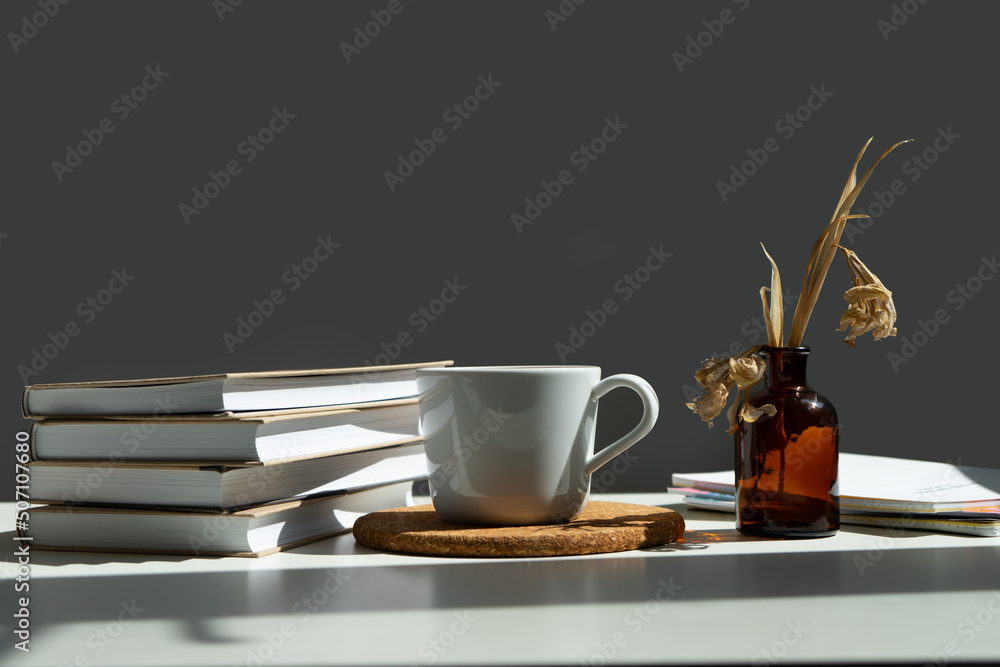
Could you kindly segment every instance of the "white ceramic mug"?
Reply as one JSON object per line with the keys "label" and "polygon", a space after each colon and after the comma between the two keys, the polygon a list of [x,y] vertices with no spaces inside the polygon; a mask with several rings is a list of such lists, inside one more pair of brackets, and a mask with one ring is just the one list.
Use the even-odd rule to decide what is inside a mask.
{"label": "white ceramic mug", "polygon": [[[482,525],[535,525],[567,522],[579,516],[589,495],[591,474],[650,432],[658,416],[658,399],[648,382],[634,375],[616,375],[600,380],[600,368],[592,366],[513,366],[509,367],[448,367],[417,370],[421,437],[425,439],[431,493],[435,509],[444,521]],[[639,423],[633,430],[600,452],[593,453],[598,400],[610,390],[620,387],[629,387],[641,396],[645,410]]]}

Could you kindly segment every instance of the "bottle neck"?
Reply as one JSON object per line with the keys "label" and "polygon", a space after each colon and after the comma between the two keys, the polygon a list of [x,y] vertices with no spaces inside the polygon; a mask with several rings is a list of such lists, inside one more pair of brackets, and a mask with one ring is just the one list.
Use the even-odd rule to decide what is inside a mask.
{"label": "bottle neck", "polygon": [[764,379],[767,387],[775,389],[784,389],[800,387],[806,387],[806,364],[809,352],[809,347],[764,347],[759,352],[767,364]]}

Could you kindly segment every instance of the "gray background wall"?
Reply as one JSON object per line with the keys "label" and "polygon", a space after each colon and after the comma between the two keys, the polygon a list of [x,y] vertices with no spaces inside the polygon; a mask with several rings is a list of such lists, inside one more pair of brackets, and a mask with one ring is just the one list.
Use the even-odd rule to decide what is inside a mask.
{"label": "gray background wall", "polygon": [[[997,466],[994,328],[1000,281],[991,281],[999,236],[995,222],[997,3],[783,2],[408,2],[348,62],[341,46],[388,6],[386,2],[171,3],[71,3],[45,18],[39,3],[20,0],[0,6],[3,32],[5,214],[0,249],[7,308],[2,417],[8,442],[25,426],[17,406],[24,383],[362,364],[405,331],[413,340],[393,361],[453,359],[461,365],[562,363],[556,346],[609,298],[618,308],[567,361],[643,375],[658,390],[663,410],[653,434],[633,450],[639,460],[609,486],[616,490],[663,490],[672,472],[730,468],[733,444],[722,427],[708,431],[683,405],[699,360],[732,345],[761,342],[753,323],[770,270],[757,242],[764,241],[795,294],[814,238],[826,223],[860,145],[876,136],[864,166],[896,139],[915,140],[882,163],[858,204],[879,219],[843,237],[895,293],[899,337],[850,349],[836,330],[848,278],[838,259],[807,333],[811,383],[834,401],[842,417],[842,450]],[[287,297],[247,340],[230,349],[222,337],[276,288]],[[605,400],[599,437],[605,443],[637,418],[637,402],[625,392]],[[392,191],[383,175],[438,128],[447,139]],[[510,218],[567,169],[574,181],[520,233]],[[232,159],[241,171],[189,222],[179,209]],[[318,236],[341,245],[296,288],[281,276],[315,249]],[[629,298],[615,285],[661,247],[672,256]],[[620,120],[620,135],[581,172],[573,153],[599,135],[607,119]],[[778,148],[723,200],[718,185],[771,138]],[[252,160],[241,143],[267,125],[276,109],[294,116]],[[458,128],[445,111],[476,91],[479,77],[499,83]],[[105,120],[113,128],[70,172],[53,166]],[[467,287],[433,322],[410,318],[455,280]],[[36,374],[28,374],[34,353],[74,323],[79,329]],[[135,277],[98,312],[85,304],[106,289],[115,269]],[[120,99],[147,78],[133,110]],[[922,337],[917,332],[937,314],[947,320]],[[0,478],[9,498],[14,475]],[[912,354],[894,367],[889,354]]]}

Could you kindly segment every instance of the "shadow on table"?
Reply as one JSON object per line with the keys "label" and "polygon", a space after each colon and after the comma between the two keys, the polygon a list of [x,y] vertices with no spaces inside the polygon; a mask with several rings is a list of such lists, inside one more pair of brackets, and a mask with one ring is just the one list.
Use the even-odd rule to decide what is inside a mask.
{"label": "shadow on table", "polygon": [[[31,581],[32,627],[42,639],[48,627],[85,622],[99,629],[118,620],[125,604],[142,608],[141,621],[171,621],[178,641],[217,643],[260,642],[261,630],[254,617],[300,623],[311,617],[334,628],[340,614],[415,612],[430,609],[448,610],[640,603],[649,600],[666,585],[679,589],[672,606],[701,601],[744,600],[807,596],[826,598],[981,591],[1000,588],[995,549],[970,546],[878,550],[878,541],[851,551],[732,553],[711,549],[713,544],[753,540],[728,529],[691,531],[683,541],[661,548],[676,551],[707,550],[713,557],[659,555],[644,557],[631,553],[539,559],[437,559],[394,557],[377,566],[360,564],[353,553],[330,554],[326,561],[306,561],[307,567],[270,567],[270,561],[247,559],[248,567],[238,569],[195,567],[198,559],[175,556],[120,555],[31,551],[32,565],[68,563],[126,563],[135,565],[110,571],[100,568],[80,574],[46,577],[43,569],[34,569]],[[141,564],[152,561],[178,563],[153,573]],[[219,619],[244,618],[244,624],[218,623]],[[0,649],[0,662],[6,662],[12,648]]]}
{"label": "shadow on table", "polygon": [[[35,565],[53,566],[55,567],[73,564],[100,565],[112,563],[179,562],[201,558],[190,555],[145,553],[140,551],[123,553],[103,551],[84,551],[69,549],[43,549],[35,548],[30,550],[30,564]],[[9,544],[15,544],[11,541],[15,535],[14,531],[0,532],[0,541]],[[30,548],[30,542],[25,542]]]}
{"label": "shadow on table", "polygon": [[[708,528],[688,530],[680,541],[645,550],[657,554],[651,558],[631,553],[524,559],[429,558],[394,555],[375,566],[356,557],[373,552],[352,542],[348,536],[306,545],[276,558],[312,555],[293,567],[270,567],[271,562],[247,558],[248,567],[198,565],[199,558],[177,555],[121,554],[31,550],[32,566],[126,564],[112,569],[95,567],[85,573],[47,577],[41,567],[31,573],[31,611],[44,610],[36,626],[43,637],[46,627],[85,621],[100,628],[118,619],[125,604],[141,606],[143,620],[174,620],[181,639],[205,643],[260,641],[259,629],[249,623],[242,629],[214,622],[218,618],[299,618],[317,614],[334,624],[338,614],[477,608],[635,603],[648,600],[666,584],[679,587],[676,604],[711,600],[746,600],[802,596],[825,598],[980,591],[1000,588],[995,549],[976,546],[981,538],[962,541],[970,546],[884,549],[879,539],[889,535],[884,528],[852,526],[843,530],[873,537],[853,550],[768,551],[760,553],[731,553],[711,547],[724,544],[766,541],[739,534],[732,526],[732,516],[686,510],[684,514],[692,521],[713,520]],[[690,554],[672,558],[670,551],[712,553],[710,559]],[[169,564],[153,572],[144,563]],[[894,531],[911,538],[925,534]],[[11,544],[12,531],[0,535]],[[10,653],[0,649],[0,662]]]}
{"label": "shadow on table", "polygon": [[[900,538],[917,538],[937,533],[911,529],[891,529],[880,526],[854,525],[842,524],[840,528],[841,532],[851,533],[883,538],[890,537],[893,539]],[[983,539],[979,536],[956,533],[948,533],[949,539],[968,539],[974,542]]]}
{"label": "shadow on table", "polygon": [[703,550],[714,544],[741,542],[757,542],[765,539],[741,535],[735,528],[721,528],[710,530],[686,530],[682,538],[672,543],[662,545],[645,549],[642,551],[657,552],[686,551]]}

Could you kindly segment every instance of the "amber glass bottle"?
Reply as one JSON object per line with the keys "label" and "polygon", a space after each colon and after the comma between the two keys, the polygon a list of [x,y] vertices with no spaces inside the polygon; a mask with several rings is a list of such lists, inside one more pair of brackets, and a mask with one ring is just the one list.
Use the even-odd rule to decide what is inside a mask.
{"label": "amber glass bottle", "polygon": [[839,528],[838,463],[838,415],[829,400],[808,387],[805,375],[808,347],[763,347],[759,353],[767,364],[764,379],[765,388],[751,395],[748,400],[754,407],[769,403],[777,409],[774,416],[763,416],[753,423],[741,422],[736,433],[736,472],[737,528],[743,534],[772,537],[823,537],[835,534]]}

